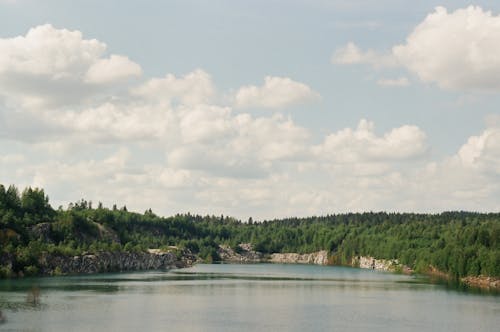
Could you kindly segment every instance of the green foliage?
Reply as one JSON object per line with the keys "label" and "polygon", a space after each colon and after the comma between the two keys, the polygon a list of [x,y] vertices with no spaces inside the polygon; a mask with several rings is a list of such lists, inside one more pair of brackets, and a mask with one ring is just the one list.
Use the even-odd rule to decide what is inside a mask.
{"label": "green foliage", "polygon": [[33,265],[29,265],[24,268],[24,275],[27,276],[35,276],[37,275],[39,271],[38,267]]}
{"label": "green foliage", "polygon": [[53,276],[59,276],[63,275],[63,273],[60,267],[58,266],[57,266],[52,273]]}
{"label": "green foliage", "polygon": [[9,278],[13,276],[14,274],[12,270],[9,266],[0,266],[0,278]]}
{"label": "green foliage", "polygon": [[[0,276],[4,277],[21,272],[28,274],[38,272],[40,259],[45,253],[68,256],[77,255],[85,252],[112,251],[142,252],[149,248],[176,246],[181,250],[188,250],[209,262],[220,260],[217,253],[219,244],[227,244],[239,251],[238,243],[252,243],[255,250],[268,254],[276,252],[293,252],[304,253],[328,249],[335,264],[350,264],[352,257],[361,255],[387,259],[396,259],[418,271],[425,272],[432,266],[455,277],[474,275],[500,276],[500,214],[485,214],[462,212],[449,212],[433,215],[427,214],[371,213],[332,215],[306,218],[295,218],[258,222],[244,223],[226,216],[201,216],[188,214],[169,217],[159,217],[149,209],[143,214],[128,212],[126,208],[106,208],[100,203],[96,210],[90,202],[83,200],[70,204],[67,210],[59,209],[55,211],[51,208],[47,197],[42,189],[26,188],[20,196],[17,187],[0,185]],[[6,267],[8,262],[12,263],[12,269]]]}

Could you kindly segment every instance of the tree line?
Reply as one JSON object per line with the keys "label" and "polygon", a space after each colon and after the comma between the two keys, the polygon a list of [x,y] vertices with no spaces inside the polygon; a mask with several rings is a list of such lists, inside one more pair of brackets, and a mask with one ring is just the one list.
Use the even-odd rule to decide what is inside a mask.
{"label": "tree line", "polygon": [[[96,207],[90,201],[82,200],[71,204],[66,208],[53,209],[43,189],[28,187],[21,192],[13,185],[6,187],[0,184],[0,276],[37,274],[40,264],[40,257],[45,254],[70,255],[101,251],[144,251],[149,248],[165,248],[172,246],[189,250],[207,261],[218,261],[217,249],[219,245],[225,244],[237,249],[239,243],[252,243],[255,250],[268,254],[280,252],[292,252],[305,253],[328,249],[333,264],[349,264],[354,256],[371,256],[381,259],[395,259],[419,272],[426,272],[431,266],[456,278],[480,275],[500,277],[500,213],[447,212],[436,214],[394,213],[380,212],[337,214],[304,218],[292,218],[244,222],[228,216],[206,216],[183,214],[167,217],[158,216],[150,208],[143,213],[130,212],[124,207],[106,208],[99,202]],[[4,265],[6,261],[14,262],[11,266]]]}

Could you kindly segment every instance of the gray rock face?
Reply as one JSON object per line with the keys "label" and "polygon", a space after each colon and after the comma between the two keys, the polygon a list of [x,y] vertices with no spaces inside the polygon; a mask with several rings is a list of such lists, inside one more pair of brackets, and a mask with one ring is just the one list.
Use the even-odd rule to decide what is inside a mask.
{"label": "gray rock face", "polygon": [[41,270],[42,274],[52,274],[56,273],[69,274],[85,274],[103,272],[121,271],[142,270],[167,269],[178,267],[183,267],[191,265],[194,261],[189,255],[185,255],[179,260],[176,254],[172,252],[151,253],[145,252],[136,253],[128,252],[97,252],[99,253],[75,256],[45,255],[39,260],[42,266]]}
{"label": "gray rock face", "polygon": [[238,245],[237,250],[234,250],[228,246],[221,245],[218,250],[218,254],[222,261],[229,262],[257,263],[260,262],[283,263],[298,264],[307,264],[328,265],[328,252],[324,250],[307,254],[289,253],[274,253],[270,255],[263,255],[262,253],[254,251],[252,245],[249,243],[243,243]]}
{"label": "gray rock face", "polygon": [[263,261],[263,257],[262,253],[254,251],[252,246],[248,243],[243,243],[238,245],[237,252],[228,246],[222,245],[219,248],[217,252],[222,261],[231,262],[235,262],[254,263]]}
{"label": "gray rock face", "polygon": [[51,228],[50,223],[40,223],[31,227],[30,231],[31,231],[32,236],[36,239],[42,240],[43,241],[47,243],[51,243],[53,242],[51,238]]}
{"label": "gray rock face", "polygon": [[357,257],[353,257],[352,260],[351,265],[357,267],[371,269],[386,271],[395,271],[404,268],[397,259],[388,260],[384,259],[377,259],[373,257],[365,256],[359,256]]}
{"label": "gray rock face", "polygon": [[275,253],[271,255],[270,262],[277,263],[286,263],[305,264],[328,265],[328,252],[324,250],[320,251],[306,254],[290,253]]}

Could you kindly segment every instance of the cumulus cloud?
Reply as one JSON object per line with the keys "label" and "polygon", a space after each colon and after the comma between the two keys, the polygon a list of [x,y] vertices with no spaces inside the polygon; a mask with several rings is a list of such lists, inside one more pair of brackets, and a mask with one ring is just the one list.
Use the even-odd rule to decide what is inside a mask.
{"label": "cumulus cloud", "polygon": [[479,7],[470,6],[450,13],[444,8],[438,7],[419,24],[408,37],[405,44],[395,46],[391,51],[401,64],[417,75],[423,82],[433,82],[446,89],[486,90],[500,90],[500,60],[497,56],[500,52],[500,15],[493,15]]}
{"label": "cumulus cloud", "polygon": [[[321,144],[314,145],[310,139],[308,131],[282,116],[255,118],[248,114],[234,115],[222,109],[209,114],[207,120],[221,118],[230,124],[211,138],[207,132],[184,137],[181,133],[191,127],[178,124],[180,137],[176,144],[151,147],[154,153],[166,155],[166,160],[159,159],[143,162],[141,153],[123,147],[128,145],[112,145],[119,148],[110,155],[97,145],[90,146],[104,157],[87,160],[61,157],[58,161],[48,160],[37,163],[17,157],[4,158],[0,180],[42,186],[63,204],[84,197],[109,204],[118,202],[138,211],[151,207],[161,213],[176,213],[182,211],[201,213],[221,213],[244,217],[252,215],[258,218],[291,215],[305,215],[338,212],[376,210],[403,211],[437,211],[453,209],[491,210],[500,207],[492,198],[500,194],[498,128],[490,127],[466,141],[456,154],[437,161],[430,161],[425,135],[418,127],[405,125],[377,134],[373,123],[362,119],[356,128],[345,128],[327,135]],[[203,117],[203,111],[210,112],[201,108],[196,116]]]}
{"label": "cumulus cloud", "polygon": [[[166,137],[167,131],[174,125],[175,118],[171,110],[158,108],[153,106],[115,104],[117,103],[107,102],[98,106],[77,111],[66,111],[58,112],[57,116],[51,120],[53,125],[57,125],[61,130],[67,131],[66,135],[83,137],[87,140],[96,142],[125,141],[150,140],[155,140]],[[53,113],[43,113],[44,118],[51,118]]]}
{"label": "cumulus cloud", "polygon": [[482,170],[500,175],[500,126],[496,126],[488,128],[479,135],[470,137],[464,145],[460,149],[458,152],[458,156],[463,165],[467,167],[478,168]]}
{"label": "cumulus cloud", "polygon": [[95,84],[102,84],[111,83],[124,80],[130,77],[139,76],[142,74],[142,70],[140,66],[124,56],[116,55],[112,55],[108,58],[100,59],[87,69],[84,79],[85,82]]}
{"label": "cumulus cloud", "polygon": [[266,177],[272,170],[272,164],[275,162],[292,160],[303,157],[307,149],[305,142],[309,135],[308,131],[279,114],[269,117],[254,118],[247,114],[232,115],[228,109],[212,109],[213,113],[207,112],[187,113],[186,117],[181,120],[181,132],[184,139],[183,143],[173,150],[167,153],[169,166],[190,169],[202,170],[209,174],[222,175],[233,177]]}
{"label": "cumulus cloud", "polygon": [[264,81],[264,85],[259,87],[252,85],[241,87],[237,92],[235,96],[235,107],[242,108],[269,108],[274,109],[281,108],[306,102],[316,100],[319,98],[319,94],[306,85],[286,77],[279,77],[267,76]]}
{"label": "cumulus cloud", "polygon": [[0,38],[0,93],[9,99],[14,100],[25,107],[38,107],[46,105],[59,105],[72,101],[78,102],[89,95],[97,92],[99,88],[94,86],[86,86],[88,82],[93,85],[116,82],[140,75],[141,67],[123,56],[112,55],[108,58],[105,57],[107,45],[95,39],[84,39],[81,32],[54,28],[50,23],[30,29],[26,35],[12,38]]}
{"label": "cumulus cloud", "polygon": [[[227,214],[239,217],[272,217],[372,210],[436,211],[454,209],[495,210],[500,206],[493,198],[500,196],[500,132],[496,115],[489,117],[485,130],[467,139],[456,153],[433,161],[425,132],[415,125],[401,125],[378,134],[373,123],[363,118],[355,128],[344,128],[319,137],[284,114],[277,112],[262,117],[240,111],[234,113],[234,107],[280,108],[319,98],[316,92],[304,84],[281,77],[266,77],[263,85],[242,87],[234,96],[234,105],[226,105],[217,98],[218,92],[210,75],[200,68],[178,77],[172,74],[137,82],[118,92],[105,89],[113,82],[122,81],[140,74],[140,69],[124,56],[105,55],[106,46],[102,42],[83,39],[81,33],[43,26],[30,30],[26,36],[0,40],[0,78],[1,94],[9,94],[9,102],[0,107],[0,147],[8,151],[0,157],[0,183],[43,186],[51,195],[55,206],[84,198],[111,204],[117,202],[139,211],[150,207],[162,214],[185,212]],[[390,84],[405,84],[404,78],[384,82]],[[97,91],[103,91],[100,98],[86,99]],[[31,45],[40,62],[26,50]],[[33,47],[34,40],[39,40],[43,47]],[[48,100],[58,107],[49,107]]]}
{"label": "cumulus cloud", "polygon": [[408,36],[405,43],[393,47],[388,51],[376,52],[372,50],[363,51],[352,42],[334,52],[333,62],[337,64],[368,64],[378,67],[391,63],[403,67],[420,78],[422,82],[433,83],[444,89],[474,91],[500,91],[500,60],[497,55],[500,51],[500,15],[495,15],[477,6],[471,6],[450,12],[443,7],[438,7],[419,24],[414,29]]}
{"label": "cumulus cloud", "polygon": [[204,104],[211,102],[215,96],[215,87],[209,74],[201,69],[198,69],[179,78],[172,74],[168,74],[163,78],[153,78],[138,87],[133,89],[132,93],[137,96],[161,103],[179,103],[189,105]]}
{"label": "cumulus cloud", "polygon": [[374,131],[375,127],[373,122],[361,119],[356,129],[346,128],[336,133],[333,133],[327,136],[322,144],[314,148],[315,153],[320,157],[336,162],[343,163],[354,163],[374,161],[405,160],[416,158],[421,156],[427,152],[426,135],[419,127],[407,125],[393,129],[382,136],[377,136]]}

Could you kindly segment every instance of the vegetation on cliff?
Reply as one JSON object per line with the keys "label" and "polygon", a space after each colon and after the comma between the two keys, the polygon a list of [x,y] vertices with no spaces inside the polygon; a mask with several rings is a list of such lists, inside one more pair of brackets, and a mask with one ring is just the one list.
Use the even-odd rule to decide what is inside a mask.
{"label": "vegetation on cliff", "polygon": [[148,210],[143,214],[128,212],[126,208],[108,208],[83,200],[69,205],[67,209],[53,209],[43,189],[27,188],[20,193],[16,187],[0,185],[0,276],[37,274],[41,266],[40,257],[47,254],[66,256],[103,251],[145,252],[149,248],[166,248],[171,245],[186,249],[209,261],[218,260],[217,249],[222,243],[238,250],[238,243],[252,243],[254,249],[265,254],[284,252],[307,253],[322,250],[328,250],[334,264],[349,264],[352,257],[361,255],[387,259],[396,259],[417,271],[424,272],[431,266],[456,278],[481,275],[500,277],[500,213],[447,212],[439,214],[387,213],[365,213],[330,215],[319,217],[297,218],[245,223],[233,218],[221,216],[177,215],[170,217],[161,217]]}

